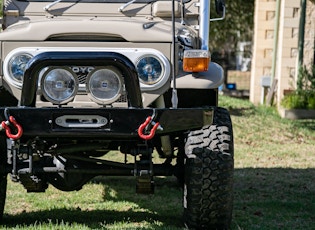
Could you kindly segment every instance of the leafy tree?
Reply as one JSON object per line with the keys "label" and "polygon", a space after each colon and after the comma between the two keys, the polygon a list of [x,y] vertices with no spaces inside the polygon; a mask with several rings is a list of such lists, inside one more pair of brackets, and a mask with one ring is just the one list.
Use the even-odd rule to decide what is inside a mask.
{"label": "leafy tree", "polygon": [[[235,50],[237,43],[243,41],[251,41],[253,36],[254,14],[254,6],[255,0],[230,0],[226,2],[226,18],[222,21],[215,21],[210,24],[210,46],[212,50],[218,50],[223,49],[227,51]],[[211,16],[214,17],[217,15],[213,6],[212,9]]]}

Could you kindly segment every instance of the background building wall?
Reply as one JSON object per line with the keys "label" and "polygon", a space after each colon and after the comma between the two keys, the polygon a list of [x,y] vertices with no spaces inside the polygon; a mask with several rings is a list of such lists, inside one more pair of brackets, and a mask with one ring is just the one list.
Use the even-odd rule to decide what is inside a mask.
{"label": "background building wall", "polygon": [[296,76],[297,72],[298,50],[299,18],[300,20],[300,1],[294,0],[281,0],[281,5],[279,26],[279,30],[278,51],[276,65],[277,66],[275,78],[278,79],[278,84],[276,96],[277,103],[279,103],[284,93],[284,89],[285,90],[295,89]]}
{"label": "background building wall", "polygon": [[[258,104],[262,102],[261,98],[262,94],[261,77],[266,76],[272,77],[272,64],[275,50],[277,50],[274,79],[278,80],[275,96],[275,103],[279,104],[286,90],[295,89],[297,76],[298,46],[299,23],[300,17],[300,0],[256,0],[255,5],[255,11],[253,47],[253,55],[251,75],[251,81],[250,98],[251,102]],[[307,3],[307,11],[305,29],[304,56],[304,64],[311,66],[314,62],[314,43],[315,21],[315,11],[314,4],[309,1]],[[276,11],[277,1],[281,1],[279,12],[279,21],[276,20]],[[276,35],[275,26],[278,22],[278,35],[277,48],[274,47]]]}
{"label": "background building wall", "polygon": [[314,65],[314,52],[315,32],[315,6],[312,2],[308,1],[307,3],[306,16],[305,32],[304,49],[304,64],[308,67]]}
{"label": "background building wall", "polygon": [[253,103],[258,104],[261,100],[262,89],[261,84],[261,78],[264,76],[271,76],[272,59],[273,49],[274,28],[274,24],[276,11],[276,1],[260,0],[256,0],[255,5],[254,33],[253,44],[253,52],[251,74],[251,78],[250,99]]}

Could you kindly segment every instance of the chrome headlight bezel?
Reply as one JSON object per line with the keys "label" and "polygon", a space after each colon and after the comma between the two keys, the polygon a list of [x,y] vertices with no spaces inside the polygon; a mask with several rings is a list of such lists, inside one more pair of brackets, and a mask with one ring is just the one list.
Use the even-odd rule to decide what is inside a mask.
{"label": "chrome headlight bezel", "polygon": [[[138,73],[139,79],[140,82],[146,85],[154,85],[161,81],[165,73],[165,67],[162,61],[156,56],[151,54],[147,54],[138,58],[135,64]],[[158,75],[159,76],[150,77],[150,73]]]}
{"label": "chrome headlight bezel", "polygon": [[[27,64],[33,57],[33,55],[29,53],[25,52],[21,52],[14,54],[8,61],[7,66],[8,64],[8,71],[9,79],[10,83],[20,88],[22,87],[23,82],[23,78],[25,70],[25,68]],[[16,71],[13,71],[13,67],[14,65],[18,66],[17,71],[19,71],[21,72],[17,74],[19,75],[18,77],[16,72],[15,74]]]}
{"label": "chrome headlight bezel", "polygon": [[[76,74],[69,68],[65,67],[61,67],[57,66],[59,67],[51,67],[47,68],[43,74],[40,83],[41,91],[46,100],[54,104],[62,105],[72,101],[77,94],[78,90],[78,80]],[[53,96],[49,91],[50,89],[47,88],[47,78],[52,72],[53,71],[57,71],[57,70],[61,71],[65,71],[66,74],[69,74],[65,77],[70,77],[70,81],[72,81],[71,86],[73,87],[71,90],[70,94],[66,97],[58,99],[58,98]]]}
{"label": "chrome headlight bezel", "polygon": [[[107,105],[111,104],[119,99],[122,93],[123,87],[123,78],[121,72],[116,68],[112,66],[105,66],[103,67],[98,67],[93,70],[87,75],[86,84],[86,91],[91,100],[101,105]],[[103,76],[98,76],[98,74],[103,74],[107,77],[108,75],[106,74],[110,74],[109,78],[110,77],[114,77],[111,82],[112,84],[114,82],[117,87],[115,90],[113,95],[109,97],[103,97],[98,96],[96,92],[93,88],[91,84],[92,84],[95,77],[101,77]],[[107,87],[108,81],[110,79],[103,79],[103,81],[101,82],[95,82],[100,84],[104,84],[105,85],[100,87],[104,87]],[[107,90],[104,88],[104,92],[105,91]]]}

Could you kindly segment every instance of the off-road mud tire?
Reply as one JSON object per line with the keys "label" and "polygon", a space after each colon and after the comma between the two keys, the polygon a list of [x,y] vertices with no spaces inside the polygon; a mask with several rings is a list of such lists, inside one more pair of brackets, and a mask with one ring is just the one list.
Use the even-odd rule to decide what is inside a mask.
{"label": "off-road mud tire", "polygon": [[2,136],[0,136],[0,221],[1,221],[3,216],[5,203],[6,198],[7,184],[7,175],[8,174],[4,173],[7,156],[6,145],[6,138]]}
{"label": "off-road mud tire", "polygon": [[228,111],[222,108],[215,108],[213,124],[210,126],[203,127],[203,129],[190,132],[186,140],[185,149],[186,156],[185,163],[184,205],[184,218],[185,226],[190,229],[229,229],[232,217],[233,201],[233,181],[234,159],[234,153],[233,136],[231,120]]}

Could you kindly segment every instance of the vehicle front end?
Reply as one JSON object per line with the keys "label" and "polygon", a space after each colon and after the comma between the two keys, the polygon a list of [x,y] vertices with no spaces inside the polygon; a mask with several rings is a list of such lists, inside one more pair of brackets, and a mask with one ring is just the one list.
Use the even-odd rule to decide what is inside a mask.
{"label": "vehicle front end", "polygon": [[[205,130],[214,125],[219,118],[217,114],[222,113],[227,117],[223,125],[228,129],[221,134],[229,138],[220,141],[228,148],[222,148],[222,154],[227,152],[231,155],[227,162],[221,162],[229,173],[229,178],[224,192],[229,194],[232,180],[233,141],[230,120],[225,111],[217,108],[218,87],[223,83],[223,72],[221,67],[211,61],[208,45],[210,2],[205,0],[189,0],[173,1],[141,0],[133,1],[121,0],[41,1],[29,1],[12,0],[4,2],[4,17],[2,21],[3,31],[0,35],[1,58],[0,87],[0,143],[1,163],[1,171],[3,176],[10,174],[13,181],[21,182],[28,192],[43,192],[50,184],[61,190],[67,191],[78,190],[89,180],[98,175],[118,175],[133,176],[137,177],[136,190],[141,193],[152,193],[154,189],[153,177],[175,175],[190,194],[186,170],[192,169],[184,163],[193,156],[193,152],[186,142],[186,148],[183,144],[195,130]],[[134,157],[134,163],[120,162],[113,162],[106,159],[106,153],[114,150]],[[151,156],[155,150],[166,161],[162,164],[154,163]],[[230,225],[231,209],[224,210],[224,224]],[[190,210],[190,204],[184,204],[185,216]],[[0,211],[3,212],[4,199],[0,203]],[[198,223],[188,221],[187,225],[192,226]],[[231,195],[226,202],[231,203]],[[178,162],[171,162],[176,157]]]}

